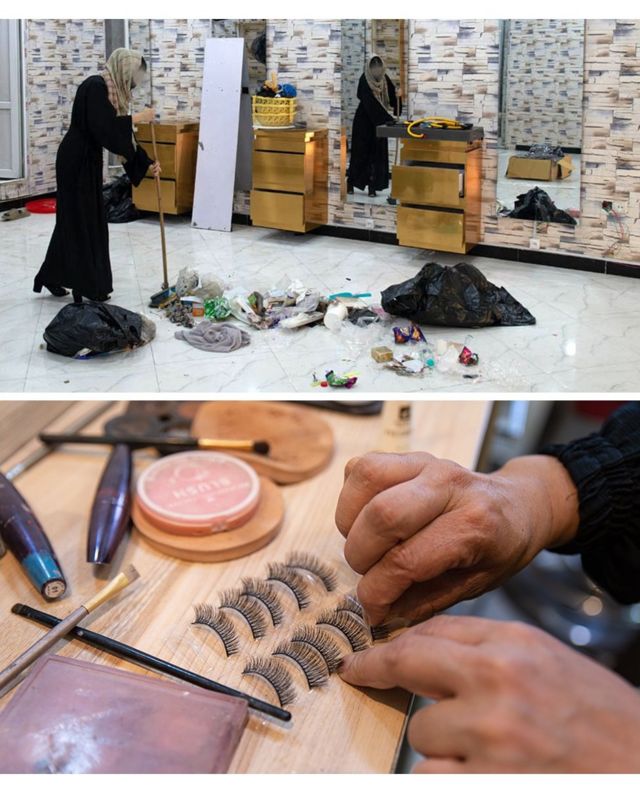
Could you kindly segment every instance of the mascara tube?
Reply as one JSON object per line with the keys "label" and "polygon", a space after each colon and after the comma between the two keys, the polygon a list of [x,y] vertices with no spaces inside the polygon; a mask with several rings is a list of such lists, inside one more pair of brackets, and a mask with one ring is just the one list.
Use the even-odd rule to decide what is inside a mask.
{"label": "mascara tube", "polygon": [[64,595],[67,585],[55,553],[45,532],[25,500],[14,486],[4,475],[0,473],[0,534],[5,545],[15,556],[22,566],[25,572],[35,587],[46,600],[54,600]]}
{"label": "mascara tube", "polygon": [[127,444],[116,444],[112,450],[98,486],[92,509],[89,526],[87,550],[87,562],[106,566],[111,563],[130,523],[131,501],[130,489],[132,469],[132,450]]}

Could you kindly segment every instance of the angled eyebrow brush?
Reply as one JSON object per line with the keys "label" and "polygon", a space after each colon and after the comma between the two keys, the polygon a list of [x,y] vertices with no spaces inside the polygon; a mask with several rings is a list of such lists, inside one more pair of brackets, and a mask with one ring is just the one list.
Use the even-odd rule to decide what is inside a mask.
{"label": "angled eyebrow brush", "polygon": [[269,442],[262,440],[249,440],[241,439],[237,440],[143,435],[90,435],[61,433],[57,434],[47,433],[42,433],[38,436],[42,442],[51,445],[67,444],[114,445],[123,444],[132,449],[154,448],[162,453],[169,453],[191,449],[229,451],[238,451],[251,452],[262,455],[268,455],[270,450]]}

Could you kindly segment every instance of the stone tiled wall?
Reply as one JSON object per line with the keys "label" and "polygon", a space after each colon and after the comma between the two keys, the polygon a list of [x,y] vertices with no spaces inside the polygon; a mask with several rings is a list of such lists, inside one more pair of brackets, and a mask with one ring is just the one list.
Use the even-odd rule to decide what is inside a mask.
{"label": "stone tiled wall", "polygon": [[27,159],[26,176],[22,179],[0,184],[0,200],[16,198],[55,190],[55,159],[58,146],[68,127],[73,99],[78,84],[104,65],[104,20],[25,20],[24,73],[25,77],[27,140]]}
{"label": "stone tiled wall", "polygon": [[[640,262],[640,20],[587,20],[585,38],[582,191],[582,219],[577,229],[552,224],[538,231],[543,249],[600,257],[616,239],[615,226],[604,222],[600,204],[604,198],[623,203],[631,240],[614,254],[617,259]],[[527,247],[533,224],[495,216],[496,149],[499,83],[499,26],[497,20],[409,20],[408,103],[412,117],[429,114],[455,115],[485,127],[486,141],[483,175],[483,239],[486,244]],[[70,110],[70,101],[78,81],[102,62],[104,47],[103,27],[101,20],[28,20],[27,66],[29,133],[29,178],[0,188],[0,199],[54,189],[54,156]],[[300,119],[329,129],[331,152],[330,197],[330,223],[389,231],[395,230],[395,208],[343,203],[340,196],[341,69],[341,20],[268,20],[268,69],[298,86]],[[193,118],[198,112],[204,41],[210,29],[210,20],[151,20],[154,100],[166,117]],[[236,211],[247,211],[246,194],[236,197]]]}

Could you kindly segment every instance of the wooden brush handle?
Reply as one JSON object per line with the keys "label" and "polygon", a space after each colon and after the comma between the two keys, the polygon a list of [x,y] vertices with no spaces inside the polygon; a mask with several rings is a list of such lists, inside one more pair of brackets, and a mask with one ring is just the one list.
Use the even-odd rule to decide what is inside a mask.
{"label": "wooden brush handle", "polygon": [[63,637],[75,627],[91,612],[120,592],[140,576],[131,564],[125,571],[118,574],[115,578],[83,604],[72,612],[44,636],[19,656],[0,673],[0,691],[26,668],[55,644],[59,638]]}
{"label": "wooden brush handle", "polygon": [[0,691],[30,665],[47,651],[61,638],[78,625],[81,620],[89,613],[85,606],[80,606],[20,655],[0,673]]}

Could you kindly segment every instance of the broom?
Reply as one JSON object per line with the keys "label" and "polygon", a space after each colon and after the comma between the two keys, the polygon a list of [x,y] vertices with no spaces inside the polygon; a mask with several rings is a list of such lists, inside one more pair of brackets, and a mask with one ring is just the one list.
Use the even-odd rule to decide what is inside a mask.
{"label": "broom", "polygon": [[[160,223],[163,270],[163,279],[161,292],[155,294],[151,296],[151,302],[152,304],[164,295],[169,286],[168,279],[168,273],[165,232],[164,219],[162,205],[160,177],[158,173],[155,176],[158,211]],[[158,156],[155,131],[155,124],[152,120],[150,124],[153,152],[155,162],[158,162]]]}

